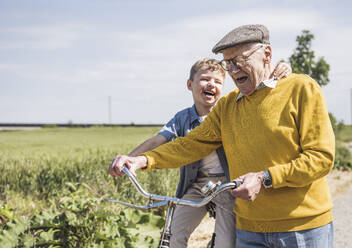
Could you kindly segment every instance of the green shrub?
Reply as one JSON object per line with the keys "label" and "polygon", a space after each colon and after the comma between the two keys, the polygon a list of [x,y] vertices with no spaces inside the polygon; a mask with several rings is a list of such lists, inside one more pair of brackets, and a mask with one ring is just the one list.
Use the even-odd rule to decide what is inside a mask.
{"label": "green shrub", "polygon": [[337,143],[335,155],[335,161],[334,168],[342,170],[351,170],[352,168],[352,159],[351,152],[344,146],[339,143]]}
{"label": "green shrub", "polygon": [[158,241],[159,232],[163,224],[163,219],[160,217],[151,213],[145,213],[135,210],[112,211],[113,208],[102,208],[102,198],[91,198],[87,192],[87,186],[81,186],[72,184],[68,187],[67,195],[59,200],[56,207],[44,210],[29,219],[25,217],[21,217],[13,219],[4,225],[0,234],[0,242],[3,247],[83,247],[155,247]]}
{"label": "green shrub", "polygon": [[[144,247],[148,246],[155,247],[158,240],[163,211],[162,209],[152,213],[143,213],[130,210],[121,210],[121,206],[101,199],[105,196],[139,204],[145,204],[145,199],[141,197],[126,177],[117,179],[110,176],[107,172],[108,165],[116,154],[126,154],[143,141],[153,135],[160,128],[98,127],[87,128],[63,129],[58,128],[24,131],[4,132],[0,133],[0,241],[1,247]],[[137,172],[138,179],[143,186],[152,193],[167,195],[174,195],[178,178],[178,169],[147,172]]]}
{"label": "green shrub", "polygon": [[44,128],[57,128],[59,127],[55,124],[45,124],[41,127]]}

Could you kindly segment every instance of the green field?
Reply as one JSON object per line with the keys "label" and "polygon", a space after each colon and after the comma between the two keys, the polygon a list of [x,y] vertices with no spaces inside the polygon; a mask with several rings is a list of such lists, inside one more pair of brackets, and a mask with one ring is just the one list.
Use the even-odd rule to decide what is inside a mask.
{"label": "green field", "polygon": [[336,136],[337,139],[346,142],[352,142],[352,125],[344,125],[340,127],[339,126]]}
{"label": "green field", "polygon": [[[40,246],[40,244],[53,245],[52,247],[86,247],[90,246],[103,247],[115,247],[123,243],[125,247],[133,247],[146,238],[152,243],[151,247],[155,246],[155,239],[159,232],[161,218],[125,210],[121,211],[121,207],[101,199],[104,195],[130,202],[145,203],[144,199],[139,196],[126,178],[115,179],[108,175],[107,171],[109,163],[116,154],[126,154],[143,141],[156,133],[161,127],[94,127],[90,128],[47,128],[29,131],[0,131],[0,224],[5,231],[0,236],[0,243],[8,242],[9,247],[17,242],[17,246],[33,245]],[[138,173],[138,178],[144,187],[152,193],[174,195],[178,179],[178,169],[173,170],[164,170]],[[139,221],[143,231],[151,230],[147,237],[131,238],[138,232],[136,225]],[[101,228],[96,231],[89,229],[94,225]],[[66,240],[68,236],[78,240]],[[43,226],[37,223],[50,223]],[[12,242],[10,237],[17,240]],[[14,230],[23,230],[18,233]]]}
{"label": "green field", "polygon": [[[116,154],[126,154],[143,141],[156,134],[160,127],[93,127],[89,128],[44,128],[39,130],[25,131],[0,131],[0,241],[1,247],[155,247],[158,239],[160,229],[163,223],[163,209],[152,214],[132,211],[102,199],[104,196],[141,204],[146,203],[132,186],[127,178],[115,179],[108,175],[107,170],[109,164]],[[138,179],[148,192],[157,194],[168,195],[174,195],[178,179],[178,169],[169,169],[137,173]],[[336,160],[335,168],[346,169],[351,168],[351,156],[345,142],[352,142],[352,126],[340,126],[335,129],[337,141]]]}

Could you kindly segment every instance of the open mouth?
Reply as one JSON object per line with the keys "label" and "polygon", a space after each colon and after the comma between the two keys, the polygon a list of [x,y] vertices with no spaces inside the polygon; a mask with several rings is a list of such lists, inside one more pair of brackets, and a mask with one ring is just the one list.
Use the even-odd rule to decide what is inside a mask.
{"label": "open mouth", "polygon": [[208,96],[215,96],[215,93],[214,93],[210,91],[204,91],[204,94]]}
{"label": "open mouth", "polygon": [[244,77],[240,77],[235,80],[240,84],[245,82],[248,78],[248,76],[242,76]]}

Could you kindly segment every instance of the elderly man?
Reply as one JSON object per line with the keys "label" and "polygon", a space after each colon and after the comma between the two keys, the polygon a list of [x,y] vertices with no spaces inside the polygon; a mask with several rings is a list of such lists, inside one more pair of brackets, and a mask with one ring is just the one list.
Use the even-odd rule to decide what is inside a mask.
{"label": "elderly man", "polygon": [[221,64],[228,72],[238,88],[222,98],[203,122],[185,137],[179,138],[154,150],[137,157],[118,156],[110,166],[110,174],[120,175],[123,164],[132,169],[150,169],[181,166],[204,157],[223,144],[229,166],[230,178],[243,181],[242,186],[232,191],[233,196],[237,197],[235,209],[237,221],[237,240],[236,247],[317,247],[321,248],[333,246],[332,203],[325,176],[332,169],[334,157],[334,138],[323,94],[318,84],[308,76],[293,74],[282,80],[269,79],[272,69],[271,61],[272,51],[269,41],[269,31],[262,25],[246,25],[235,29],[226,35],[213,49],[214,53],[222,53],[224,58]]}

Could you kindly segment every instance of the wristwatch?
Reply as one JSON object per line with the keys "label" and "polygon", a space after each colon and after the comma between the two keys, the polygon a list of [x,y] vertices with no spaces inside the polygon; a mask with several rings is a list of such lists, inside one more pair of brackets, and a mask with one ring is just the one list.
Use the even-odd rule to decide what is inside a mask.
{"label": "wristwatch", "polygon": [[272,179],[269,171],[267,170],[265,170],[264,173],[262,184],[264,187],[265,188],[271,188],[272,186]]}

